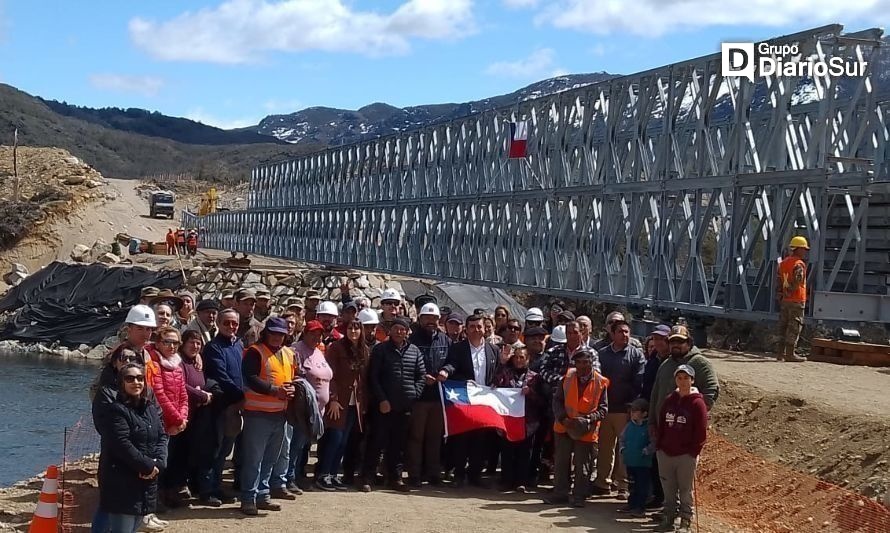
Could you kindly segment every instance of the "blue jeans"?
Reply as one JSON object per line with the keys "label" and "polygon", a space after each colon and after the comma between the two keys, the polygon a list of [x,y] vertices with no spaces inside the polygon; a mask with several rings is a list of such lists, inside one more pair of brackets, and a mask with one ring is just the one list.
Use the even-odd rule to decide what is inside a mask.
{"label": "blue jeans", "polygon": [[650,494],[651,484],[651,467],[635,467],[627,466],[626,471],[631,482],[630,491],[628,499],[628,506],[632,509],[644,510]]}
{"label": "blue jeans", "polygon": [[301,430],[288,424],[287,428],[291,435],[287,458],[285,460],[287,467],[285,477],[286,482],[295,482],[304,475],[304,470],[305,466],[303,463],[304,452],[309,445],[309,440],[308,435],[303,434]]}
{"label": "blue jeans", "polygon": [[142,516],[121,514],[108,514],[111,533],[135,533],[142,523]]}
{"label": "blue jeans", "polygon": [[316,479],[319,479],[323,476],[336,476],[339,472],[349,435],[356,420],[356,406],[349,406],[340,414],[344,417],[344,426],[341,428],[327,428],[319,444],[319,461],[316,467]]}
{"label": "blue jeans", "polygon": [[276,413],[251,412],[247,410],[244,414],[244,427],[241,435],[242,443],[242,470],[241,479],[242,503],[247,502],[264,501],[270,499],[270,483],[272,472],[278,460],[284,438],[284,430],[286,423],[283,412]]}
{"label": "blue jeans", "polygon": [[97,508],[92,520],[91,529],[91,533],[107,533],[110,529],[110,516],[108,513]]}
{"label": "blue jeans", "polygon": [[293,479],[290,473],[291,469],[289,460],[292,456],[292,449],[294,441],[294,434],[293,427],[289,423],[285,423],[283,444],[280,451],[279,456],[273,469],[270,484],[271,488],[283,488]]}

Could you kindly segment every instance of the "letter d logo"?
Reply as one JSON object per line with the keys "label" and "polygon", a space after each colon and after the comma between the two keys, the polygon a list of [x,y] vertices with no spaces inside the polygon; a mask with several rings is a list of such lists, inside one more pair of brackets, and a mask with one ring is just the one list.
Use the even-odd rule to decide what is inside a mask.
{"label": "letter d logo", "polygon": [[754,43],[721,43],[721,52],[722,74],[725,77],[746,77],[754,84],[754,65],[755,61],[754,52]]}

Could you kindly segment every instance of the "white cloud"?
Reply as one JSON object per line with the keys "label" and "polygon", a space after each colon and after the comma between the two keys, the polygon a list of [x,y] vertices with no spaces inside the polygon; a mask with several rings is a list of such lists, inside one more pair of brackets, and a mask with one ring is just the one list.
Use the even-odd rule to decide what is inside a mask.
{"label": "white cloud", "polygon": [[148,97],[156,96],[165,85],[164,79],[152,76],[134,76],[104,73],[89,75],[89,82],[94,88],[109,91],[139,94]]}
{"label": "white cloud", "polygon": [[536,17],[536,22],[551,24],[555,27],[582,30],[599,34],[628,33],[647,36],[656,36],[687,28],[752,25],[763,26],[781,26],[788,25],[802,28],[821,25],[829,21],[846,21],[859,20],[871,23],[876,22],[872,18],[885,20],[890,9],[890,0],[859,0],[852,2],[840,2],[836,0],[790,0],[782,3],[771,0],[725,0],[717,4],[712,0],[636,0],[629,2],[590,0],[555,0]]}
{"label": "white cloud", "polygon": [[129,24],[130,37],[136,45],[157,59],[179,61],[202,61],[226,64],[250,63],[260,60],[264,52],[298,52],[312,50],[335,52],[353,52],[371,56],[406,53],[414,39],[441,40],[461,37],[474,31],[472,0],[407,0],[391,13],[355,10],[349,0],[228,0],[217,7],[184,13],[172,19],[161,22],[139,18],[132,19]]}
{"label": "white cloud", "polygon": [[226,119],[215,116],[207,112],[203,108],[199,107],[188,111],[185,118],[222,129],[233,129],[257,125],[260,119],[252,118],[246,118]]}
{"label": "white cloud", "polygon": [[502,0],[502,2],[507,8],[514,9],[520,9],[537,7],[539,0]]}
{"label": "white cloud", "polygon": [[486,68],[486,74],[519,79],[539,79],[564,75],[568,72],[556,66],[554,49],[544,48],[533,51],[528,57],[513,61],[502,61],[493,63]]}

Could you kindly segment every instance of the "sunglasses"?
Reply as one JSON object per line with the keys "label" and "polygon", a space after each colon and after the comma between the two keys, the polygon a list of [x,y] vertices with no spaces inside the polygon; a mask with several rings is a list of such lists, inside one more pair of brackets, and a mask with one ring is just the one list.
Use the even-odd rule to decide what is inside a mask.
{"label": "sunglasses", "polygon": [[134,356],[123,356],[117,358],[117,361],[124,363],[136,363],[140,362],[139,358]]}
{"label": "sunglasses", "polygon": [[163,339],[159,343],[169,346],[177,346],[182,344],[179,340]]}
{"label": "sunglasses", "polygon": [[125,375],[123,378],[124,382],[130,384],[138,382],[143,384],[145,380],[144,375]]}
{"label": "sunglasses", "polygon": [[509,329],[511,331],[521,331],[522,328],[518,326],[508,326],[507,329]]}

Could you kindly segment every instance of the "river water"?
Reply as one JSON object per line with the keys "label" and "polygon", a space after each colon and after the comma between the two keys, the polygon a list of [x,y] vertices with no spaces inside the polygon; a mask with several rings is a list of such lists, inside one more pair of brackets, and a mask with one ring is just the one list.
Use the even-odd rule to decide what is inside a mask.
{"label": "river water", "polygon": [[85,427],[73,433],[72,451],[81,455],[98,450],[98,438],[93,430],[90,413],[89,388],[100,367],[94,362],[61,360],[57,357],[0,354],[0,486],[6,486],[44,471],[48,465],[60,463],[63,453],[64,428],[73,426],[82,419]]}

